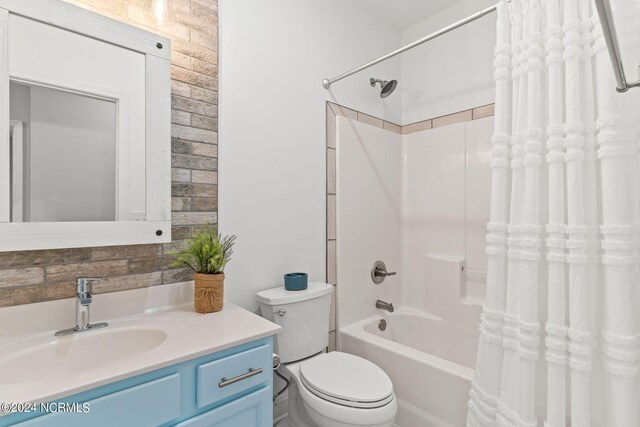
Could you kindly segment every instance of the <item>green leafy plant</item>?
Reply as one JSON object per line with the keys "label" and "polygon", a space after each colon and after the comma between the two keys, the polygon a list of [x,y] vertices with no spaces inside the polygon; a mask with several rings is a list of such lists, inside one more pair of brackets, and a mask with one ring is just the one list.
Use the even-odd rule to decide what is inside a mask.
{"label": "green leafy plant", "polygon": [[170,266],[175,268],[182,267],[187,267],[192,269],[195,273],[204,274],[222,274],[226,265],[230,260],[233,250],[232,250],[236,237],[235,235],[227,236],[223,236],[218,233],[218,226],[210,227],[208,224],[202,231],[195,234],[189,239],[187,248],[178,253],[177,260]]}

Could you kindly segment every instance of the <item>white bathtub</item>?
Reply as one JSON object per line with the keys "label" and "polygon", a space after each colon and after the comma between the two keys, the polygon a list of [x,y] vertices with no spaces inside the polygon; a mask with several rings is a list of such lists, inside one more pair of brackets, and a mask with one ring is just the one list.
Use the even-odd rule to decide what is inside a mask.
{"label": "white bathtub", "polygon": [[[340,329],[339,334],[340,350],[363,357],[379,365],[391,377],[399,405],[399,412],[395,422],[401,427],[439,427],[464,426],[466,421],[467,404],[478,342],[477,327],[453,330],[450,323],[422,311],[400,308],[394,313],[371,317]],[[384,318],[388,324],[385,331],[378,330],[378,322]]]}

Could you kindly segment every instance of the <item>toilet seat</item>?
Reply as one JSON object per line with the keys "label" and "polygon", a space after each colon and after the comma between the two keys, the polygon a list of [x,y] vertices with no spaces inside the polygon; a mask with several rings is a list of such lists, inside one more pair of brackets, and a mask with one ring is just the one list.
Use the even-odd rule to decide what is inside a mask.
{"label": "toilet seat", "polygon": [[386,405],[394,399],[393,387],[391,381],[385,372],[372,362],[357,356],[340,352],[332,352],[317,356],[300,363],[300,377],[302,384],[309,392],[322,399],[339,405],[362,409],[373,408],[378,408]]}

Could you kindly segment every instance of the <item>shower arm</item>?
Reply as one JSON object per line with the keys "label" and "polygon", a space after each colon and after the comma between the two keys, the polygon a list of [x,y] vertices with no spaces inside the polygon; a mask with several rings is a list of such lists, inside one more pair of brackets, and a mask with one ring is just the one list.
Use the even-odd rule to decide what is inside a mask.
{"label": "shower arm", "polygon": [[609,54],[617,84],[616,90],[620,93],[623,93],[634,87],[640,87],[640,80],[633,82],[628,82],[626,78],[620,52],[611,6],[609,0],[595,0],[597,10]]}
{"label": "shower arm", "polygon": [[329,89],[332,84],[343,79],[377,64],[411,49],[460,27],[466,24],[474,21],[496,10],[499,4],[496,4],[471,15],[450,25],[428,35],[405,46],[367,63],[330,79],[323,79],[322,84],[325,89]]}

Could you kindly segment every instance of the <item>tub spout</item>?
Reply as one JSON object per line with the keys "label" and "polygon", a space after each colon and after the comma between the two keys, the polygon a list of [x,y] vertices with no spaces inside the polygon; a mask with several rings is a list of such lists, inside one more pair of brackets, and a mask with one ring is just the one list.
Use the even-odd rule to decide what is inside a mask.
{"label": "tub spout", "polygon": [[375,308],[386,310],[391,313],[394,312],[394,308],[392,303],[385,302],[381,300],[377,300],[375,306],[377,307]]}

